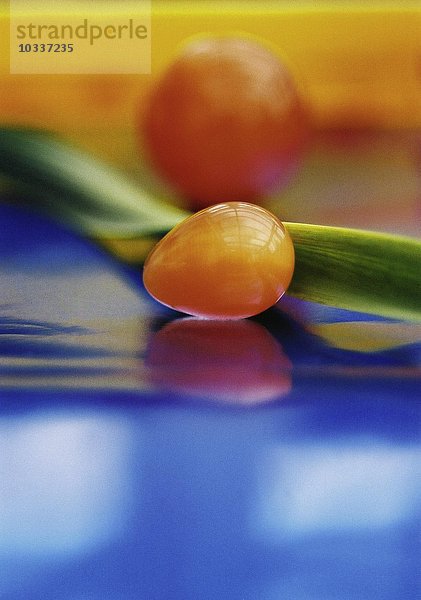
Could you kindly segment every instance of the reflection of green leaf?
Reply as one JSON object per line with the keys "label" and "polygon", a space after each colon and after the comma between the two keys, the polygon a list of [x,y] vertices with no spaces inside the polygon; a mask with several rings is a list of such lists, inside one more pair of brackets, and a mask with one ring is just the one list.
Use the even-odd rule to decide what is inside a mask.
{"label": "reflection of green leaf", "polygon": [[[35,206],[81,232],[85,236],[96,239],[121,259],[134,263],[141,263],[155,240],[187,216],[187,212],[159,201],[114,170],[53,136],[40,131],[0,127],[0,175],[6,176],[28,193]],[[399,318],[421,319],[421,242],[403,237],[349,229],[292,223],[285,223],[293,239],[296,253],[296,267],[289,293],[304,299],[349,309]]]}
{"label": "reflection of green leaf", "polygon": [[355,352],[364,352],[369,353],[383,351],[419,343],[421,342],[421,323],[416,323],[410,322],[406,323],[391,321],[366,320],[364,321],[321,323],[317,323],[313,324],[308,327],[311,332],[327,341],[331,346]]}

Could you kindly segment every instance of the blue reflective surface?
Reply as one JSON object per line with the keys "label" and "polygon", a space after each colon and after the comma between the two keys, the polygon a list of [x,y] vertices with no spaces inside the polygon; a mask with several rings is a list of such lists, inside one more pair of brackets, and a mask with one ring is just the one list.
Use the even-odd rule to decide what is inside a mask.
{"label": "blue reflective surface", "polygon": [[421,545],[420,443],[420,327],[290,300],[241,326],[213,326],[182,319],[154,303],[141,288],[140,275],[123,268],[97,248],[31,211],[4,203],[0,207],[0,597],[9,600],[169,600],[337,600],[414,600],[419,598]]}

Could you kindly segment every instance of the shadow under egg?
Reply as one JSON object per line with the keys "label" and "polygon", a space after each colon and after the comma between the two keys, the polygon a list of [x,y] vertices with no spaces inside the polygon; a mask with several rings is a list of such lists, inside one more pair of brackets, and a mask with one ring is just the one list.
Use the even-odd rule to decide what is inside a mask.
{"label": "shadow under egg", "polygon": [[291,363],[278,343],[264,327],[252,321],[216,321],[193,318],[184,318],[167,324],[152,337],[147,350],[145,362],[147,376],[151,383],[162,391],[180,393],[194,398],[239,405],[252,405],[275,400],[284,397],[291,389]]}

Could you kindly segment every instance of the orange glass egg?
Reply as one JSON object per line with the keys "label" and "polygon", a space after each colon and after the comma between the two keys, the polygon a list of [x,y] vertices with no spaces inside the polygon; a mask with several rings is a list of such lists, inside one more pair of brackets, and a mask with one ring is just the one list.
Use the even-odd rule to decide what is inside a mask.
{"label": "orange glass egg", "polygon": [[285,185],[297,169],[308,137],[309,125],[308,112],[288,69],[271,50],[247,38],[235,37],[217,37],[197,40],[188,45],[163,74],[154,88],[140,127],[143,142],[156,169],[179,194],[191,208],[196,210],[211,205],[216,197],[220,201],[244,201],[253,202]]}
{"label": "orange glass egg", "polygon": [[221,203],[207,208],[186,219],[167,234],[155,247],[146,260],[143,275],[144,284],[149,293],[160,302],[176,310],[195,316],[219,319],[235,319],[247,317],[260,313],[277,302],[288,288],[294,269],[294,248],[291,238],[282,223],[272,214],[262,207],[242,202]]}

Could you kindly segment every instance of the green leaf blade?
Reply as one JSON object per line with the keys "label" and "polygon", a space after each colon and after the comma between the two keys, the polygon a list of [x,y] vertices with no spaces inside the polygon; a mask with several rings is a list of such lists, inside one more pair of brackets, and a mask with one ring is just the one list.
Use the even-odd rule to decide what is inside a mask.
{"label": "green leaf blade", "polygon": [[151,196],[115,169],[43,130],[29,130],[24,128],[2,127],[0,131],[0,172],[17,182],[30,188],[38,208],[59,219],[64,215],[63,221],[83,231],[88,228],[93,236],[112,235],[124,237],[154,234],[157,230],[167,231],[189,214],[179,208],[166,204]]}
{"label": "green leaf blade", "polygon": [[401,236],[351,229],[294,223],[285,223],[293,239],[296,256],[296,266],[293,279],[288,293],[300,298],[347,309],[382,315],[386,317],[421,320],[421,241]]}

